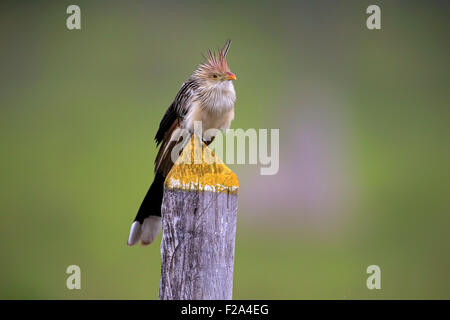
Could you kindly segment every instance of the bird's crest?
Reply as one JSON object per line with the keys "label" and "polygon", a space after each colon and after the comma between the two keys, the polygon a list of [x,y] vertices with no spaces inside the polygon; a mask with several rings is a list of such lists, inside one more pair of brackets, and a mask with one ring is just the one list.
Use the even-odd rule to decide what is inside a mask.
{"label": "bird's crest", "polygon": [[229,38],[226,42],[223,48],[218,50],[216,53],[210,50],[207,51],[207,55],[204,57],[206,61],[200,65],[197,71],[201,74],[201,73],[205,73],[217,70],[223,72],[229,71],[229,68],[227,64],[226,58],[229,48],[231,44],[231,40]]}

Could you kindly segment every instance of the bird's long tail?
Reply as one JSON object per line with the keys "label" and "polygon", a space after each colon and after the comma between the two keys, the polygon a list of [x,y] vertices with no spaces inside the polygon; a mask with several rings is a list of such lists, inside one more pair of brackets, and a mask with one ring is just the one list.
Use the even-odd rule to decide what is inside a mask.
{"label": "bird's long tail", "polygon": [[127,244],[130,246],[134,245],[140,240],[142,245],[148,245],[152,243],[158,235],[161,229],[161,209],[163,194],[164,177],[162,173],[156,173],[154,180],[149,189],[140,207],[136,217],[131,227]]}

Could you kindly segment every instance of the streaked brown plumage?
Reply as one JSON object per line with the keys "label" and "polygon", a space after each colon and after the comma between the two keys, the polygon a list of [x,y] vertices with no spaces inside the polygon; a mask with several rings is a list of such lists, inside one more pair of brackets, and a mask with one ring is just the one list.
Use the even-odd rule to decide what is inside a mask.
{"label": "streaked brown plumage", "polygon": [[[181,129],[185,129],[193,133],[195,121],[201,121],[203,133],[209,129],[228,129],[234,117],[234,104],[236,97],[232,81],[237,79],[229,69],[226,58],[231,43],[229,39],[223,48],[216,53],[208,51],[206,61],[198,67],[182,86],[174,100],[165,113],[160,123],[155,139],[159,149],[155,162],[155,178],[147,193],[131,228],[127,245],[133,245],[140,240],[143,245],[150,244],[160,231],[161,221],[161,206],[164,180],[173,165],[171,154],[175,145],[180,142],[179,136],[174,133]],[[205,142],[211,142],[214,136],[205,134],[202,138]]]}

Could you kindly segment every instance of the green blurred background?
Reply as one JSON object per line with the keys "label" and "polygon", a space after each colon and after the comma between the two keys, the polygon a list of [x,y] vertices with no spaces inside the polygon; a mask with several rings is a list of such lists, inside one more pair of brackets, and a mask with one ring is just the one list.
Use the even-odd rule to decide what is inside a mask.
{"label": "green blurred background", "polygon": [[[280,172],[273,176],[260,176],[257,166],[232,166],[241,182],[235,264],[234,298],[245,299],[371,299],[450,298],[450,268],[449,79],[449,2],[415,1],[301,1],[294,2],[244,1],[205,2],[199,1],[55,1],[49,2],[3,1],[0,7],[0,119],[1,141],[0,298],[47,299],[156,299],[158,294],[160,270],[160,239],[149,247],[126,247],[129,227],[152,179],[155,150],[153,138],[162,115],[182,83],[202,60],[201,52],[222,46],[227,37],[234,40],[227,60],[238,78],[235,84],[238,98],[233,128],[280,128]],[[72,3],[81,6],[82,30],[69,32],[66,27],[66,7]],[[371,4],[381,5],[382,30],[372,32],[366,28],[366,7]],[[82,290],[67,290],[65,268],[72,264],[81,266]],[[381,290],[366,289],[366,267],[373,264],[381,266]]]}

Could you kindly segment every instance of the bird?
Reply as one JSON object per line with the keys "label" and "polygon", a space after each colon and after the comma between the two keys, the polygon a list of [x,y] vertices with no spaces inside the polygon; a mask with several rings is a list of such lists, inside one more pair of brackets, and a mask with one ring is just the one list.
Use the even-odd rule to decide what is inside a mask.
{"label": "bird", "polygon": [[[191,135],[194,131],[194,122],[201,120],[202,132],[212,129],[225,130],[229,128],[234,117],[234,106],[236,99],[236,95],[233,83],[237,76],[230,70],[226,59],[231,43],[230,38],[222,48],[216,51],[208,50],[204,57],[205,61],[199,65],[183,84],[163,116],[155,137],[156,145],[159,149],[155,161],[154,178],[140,206],[137,214],[131,226],[127,245],[132,246],[139,242],[144,246],[152,243],[161,231],[161,208],[163,196],[164,181],[174,163],[171,156],[172,150],[179,140],[177,133],[181,130],[187,130]],[[214,135],[204,133],[201,138],[207,145],[213,141]]]}

